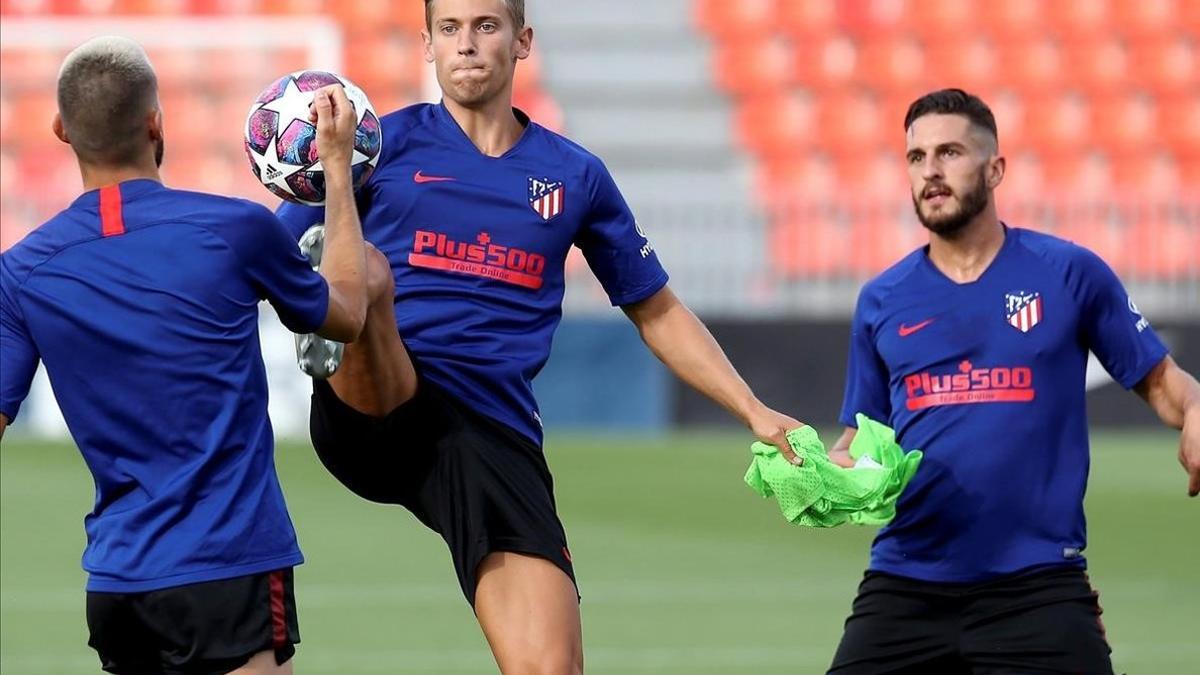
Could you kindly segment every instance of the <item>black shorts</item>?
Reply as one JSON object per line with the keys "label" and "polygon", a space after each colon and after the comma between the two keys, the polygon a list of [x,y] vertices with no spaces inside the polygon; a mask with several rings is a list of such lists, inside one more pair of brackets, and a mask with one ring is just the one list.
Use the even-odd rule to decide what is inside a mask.
{"label": "black shorts", "polygon": [[175,587],[140,593],[88,592],[86,606],[87,621],[90,633],[89,645],[98,652],[104,671],[125,675],[224,675],[246,664],[251,657],[263,651],[274,650],[276,662],[281,665],[293,657],[299,634],[291,568],[273,572]]}
{"label": "black shorts", "polygon": [[474,606],[478,566],[489,553],[503,550],[546,558],[575,580],[564,529],[556,513],[552,479],[541,448],[515,430],[468,409],[439,387],[422,378],[415,396],[385,417],[377,418],[361,413],[340,400],[326,381],[315,380],[309,431],[318,456],[334,477],[365,500],[403,505],[424,524],[442,536],[449,548],[460,586],[469,603]]}
{"label": "black shorts", "polygon": [[839,675],[1021,675],[1037,673],[1069,673],[1073,675],[1112,675],[1110,648],[1105,637],[1098,598],[1082,568],[1055,568],[1038,570],[979,584],[945,584],[918,581],[869,571],[862,582],[829,673]]}

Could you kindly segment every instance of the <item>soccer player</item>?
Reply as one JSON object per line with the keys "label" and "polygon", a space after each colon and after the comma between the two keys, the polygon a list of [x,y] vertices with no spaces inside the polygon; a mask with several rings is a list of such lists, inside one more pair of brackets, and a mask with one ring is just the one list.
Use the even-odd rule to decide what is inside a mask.
{"label": "soccer player", "polygon": [[[613,302],[627,313],[652,351],[683,379],[728,409],[762,440],[781,446],[794,461],[783,434],[801,423],[762,404],[735,371],[706,328],[668,288],[666,274],[602,162],[583,148],[541,127],[511,105],[515,64],[529,55],[534,32],[525,24],[523,0],[426,0],[425,58],[435,64],[443,102],[411,106],[382,118],[383,148],[379,166],[359,195],[364,233],[391,260],[395,288],[373,296],[362,340],[347,347],[339,370],[327,380],[315,379],[311,424],[313,443],[322,461],[339,480],[366,499],[403,505],[446,540],[463,593],[470,602],[501,670],[512,675],[578,673],[583,666],[578,598],[565,534],[555,508],[551,478],[542,450],[543,433],[530,382],[548,359],[552,335],[561,317],[565,260],[572,244],[579,246]],[[298,238],[324,217],[320,209],[284,205],[278,213]]]}
{"label": "soccer player", "polygon": [[[303,561],[274,468],[272,431],[267,415],[267,388],[258,337],[258,301],[270,300],[287,327],[349,342],[360,334],[366,315],[367,256],[353,199],[350,166],[356,124],[354,111],[340,87],[320,90],[314,100],[317,140],[327,179],[328,238],[322,270],[329,282],[313,271],[283,227],[268,209],[246,201],[171,189],[159,182],[165,135],[154,72],[142,48],[126,38],[102,37],[85,43],[65,57],[58,79],[54,133],[75,152],[86,192],[0,257],[0,435],[16,419],[40,358],[68,426],[95,480],[95,509],[86,517],[87,623],[104,671],[115,673],[290,673],[298,630],[291,569]],[[386,278],[386,262],[378,256],[374,267]]]}
{"label": "soccer player", "polygon": [[848,428],[831,452],[843,458],[853,436],[856,411],[890,423],[903,447],[923,449],[926,458],[898,504],[896,519],[879,533],[830,672],[839,675],[894,673],[1111,673],[1110,651],[1100,622],[1098,598],[1085,575],[1083,502],[1089,463],[1084,377],[1090,349],[1119,383],[1138,392],[1167,425],[1182,430],[1179,457],[1189,476],[1188,494],[1200,493],[1200,384],[1178,367],[1109,267],[1093,253],[1072,243],[1000,222],[993,193],[1006,173],[993,114],[982,100],[952,88],[923,96],[909,107],[905,120],[908,171],[916,213],[930,234],[929,245],[915,251],[863,287],[855,310],[842,421]]}

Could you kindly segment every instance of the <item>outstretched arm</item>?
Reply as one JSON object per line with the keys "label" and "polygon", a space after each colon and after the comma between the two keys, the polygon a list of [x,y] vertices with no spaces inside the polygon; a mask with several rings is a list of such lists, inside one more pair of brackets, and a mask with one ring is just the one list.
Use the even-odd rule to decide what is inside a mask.
{"label": "outstretched arm", "polygon": [[789,448],[785,435],[788,430],[802,426],[801,422],[769,408],[758,399],[732,365],[705,325],[675,295],[667,286],[648,298],[623,308],[630,320],[636,325],[643,340],[654,354],[683,381],[726,409],[744,424],[761,440],[777,447],[789,461],[798,464],[802,463]]}
{"label": "outstretched arm", "polygon": [[1200,495],[1200,384],[1192,375],[1180,368],[1171,357],[1167,356],[1144,378],[1136,385],[1135,390],[1150,406],[1165,424],[1181,431],[1179,459],[1189,477],[1188,494],[1193,497]]}

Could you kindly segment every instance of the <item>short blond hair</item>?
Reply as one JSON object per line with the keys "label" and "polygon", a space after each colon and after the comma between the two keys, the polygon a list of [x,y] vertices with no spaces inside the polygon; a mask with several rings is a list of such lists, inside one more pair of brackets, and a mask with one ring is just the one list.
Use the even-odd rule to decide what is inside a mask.
{"label": "short blond hair", "polygon": [[105,36],[89,40],[68,54],[59,71],[57,83],[57,100],[60,117],[75,152],[84,161],[120,164],[134,161],[145,143],[144,129],[147,115],[158,107],[157,77],[144,50],[137,42],[123,37]]}
{"label": "short blond hair", "polygon": [[[523,29],[525,25],[525,0],[503,0],[513,21],[515,30]],[[425,14],[427,30],[432,30],[432,7],[434,0],[424,0],[425,4]]]}

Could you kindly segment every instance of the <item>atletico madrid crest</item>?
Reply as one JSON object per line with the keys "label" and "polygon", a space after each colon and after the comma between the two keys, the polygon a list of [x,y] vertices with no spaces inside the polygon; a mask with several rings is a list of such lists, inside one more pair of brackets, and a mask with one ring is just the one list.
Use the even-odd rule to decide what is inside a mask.
{"label": "atletico madrid crest", "polygon": [[1039,292],[1014,291],[1005,294],[1007,323],[1023,333],[1027,333],[1033,328],[1040,323],[1044,316],[1044,309],[1042,299]]}
{"label": "atletico madrid crest", "polygon": [[528,181],[529,189],[529,202],[534,211],[538,213],[544,221],[548,221],[561,213],[564,207],[565,193],[565,187],[563,182],[544,178],[537,178],[529,177]]}

